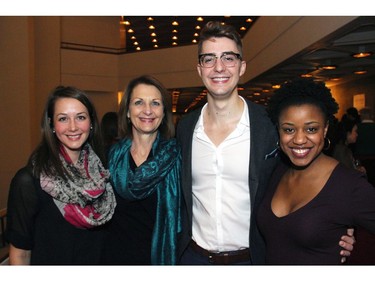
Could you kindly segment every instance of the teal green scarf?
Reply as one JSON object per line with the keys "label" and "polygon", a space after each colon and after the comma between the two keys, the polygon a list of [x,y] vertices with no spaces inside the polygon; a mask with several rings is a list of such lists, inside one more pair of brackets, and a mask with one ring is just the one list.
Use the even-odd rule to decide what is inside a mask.
{"label": "teal green scarf", "polygon": [[151,263],[155,265],[171,265],[176,264],[177,233],[181,232],[180,207],[180,181],[181,159],[181,153],[175,139],[163,140],[158,135],[152,147],[152,157],[150,157],[140,166],[136,168],[134,172],[130,169],[129,164],[130,149],[132,141],[129,139],[124,139],[114,145],[109,154],[109,168],[114,188],[121,197],[132,201],[139,200],[146,198],[152,193],[157,192],[157,202],[156,219],[152,237],[151,250]]}

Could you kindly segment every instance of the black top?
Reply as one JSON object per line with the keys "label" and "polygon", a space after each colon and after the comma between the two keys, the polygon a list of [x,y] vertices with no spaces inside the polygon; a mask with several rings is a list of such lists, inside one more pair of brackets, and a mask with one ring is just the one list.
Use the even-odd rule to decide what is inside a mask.
{"label": "black top", "polygon": [[[115,189],[117,204],[114,215],[108,225],[108,232],[105,241],[105,248],[102,263],[110,265],[151,265],[151,248],[152,234],[156,218],[157,195],[156,191],[144,200],[129,201],[119,196]],[[132,157],[129,157],[130,164],[130,168],[134,170],[136,166]]]}
{"label": "black top", "polygon": [[42,265],[90,265],[99,264],[104,236],[104,232],[102,227],[89,230],[77,228],[66,221],[53,201],[53,198],[41,189],[40,180],[33,177],[27,168],[20,169],[12,180],[9,193],[7,215],[7,236],[8,242],[20,249],[31,250],[31,264]]}
{"label": "black top", "polygon": [[271,264],[313,264],[317,265],[330,264],[341,264],[339,240],[342,235],[346,234],[347,228],[353,226],[362,226],[375,234],[375,189],[359,172],[347,168],[340,164],[335,168],[322,190],[309,202],[304,206],[286,216],[280,217],[275,216],[271,209],[271,201],[276,188],[287,167],[280,163],[271,179],[270,186],[257,214],[257,222],[266,242],[266,263]]}

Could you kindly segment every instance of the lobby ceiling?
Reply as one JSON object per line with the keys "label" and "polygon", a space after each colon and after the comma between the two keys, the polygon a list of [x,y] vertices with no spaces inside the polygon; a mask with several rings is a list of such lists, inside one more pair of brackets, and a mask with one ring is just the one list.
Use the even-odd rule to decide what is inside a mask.
{"label": "lobby ceiling", "polygon": [[[265,105],[276,87],[286,81],[303,75],[312,77],[316,80],[325,82],[329,86],[357,80],[367,77],[375,77],[375,16],[361,16],[324,38],[258,76],[238,86],[240,95],[257,103]],[[229,24],[234,25],[243,37],[259,17],[251,16],[212,16],[208,17],[202,16],[203,20],[199,21],[198,16],[156,16],[151,18],[147,16],[119,16],[120,26],[125,26],[126,33],[126,47],[123,53],[140,52],[163,48],[172,48],[194,44],[193,40],[198,38],[199,30],[197,26],[202,27],[207,21],[216,20]],[[190,87],[169,89],[173,97],[174,112],[181,114],[204,104],[206,100],[206,93],[204,87]],[[352,55],[363,52],[370,55],[357,58]],[[332,65],[334,69],[325,69],[326,65]],[[172,25],[175,20],[179,25]],[[157,36],[152,36],[153,31]],[[134,32],[128,32],[131,28]],[[151,41],[156,38],[156,42]],[[149,29],[152,24],[153,28]]]}
{"label": "lobby ceiling", "polygon": [[[311,76],[315,80],[324,82],[328,85],[334,85],[369,77],[375,77],[375,17],[360,17],[358,18],[321,41],[317,42],[294,56],[289,58],[261,75],[247,82],[239,87],[239,91],[240,95],[253,101],[260,104],[267,105],[267,101],[270,97],[277,86],[288,80],[298,77],[305,76]],[[205,100],[204,88],[193,88],[175,89],[178,94],[177,112],[182,113],[204,104]],[[370,56],[356,58],[352,55],[359,52],[369,53]],[[334,66],[334,69],[324,69],[328,64]]]}

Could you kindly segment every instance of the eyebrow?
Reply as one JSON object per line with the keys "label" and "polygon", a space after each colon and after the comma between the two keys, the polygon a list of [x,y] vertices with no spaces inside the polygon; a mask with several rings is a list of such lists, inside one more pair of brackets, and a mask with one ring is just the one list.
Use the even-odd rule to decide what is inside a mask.
{"label": "eyebrow", "polygon": [[[77,115],[84,114],[89,115],[89,113],[84,111],[83,112],[79,112],[74,115]],[[56,116],[62,115],[66,116],[64,115],[68,115],[68,113],[56,113]]]}
{"label": "eyebrow", "polygon": [[[221,55],[233,54],[234,55],[239,55],[239,54],[232,51],[224,51],[226,52],[222,52]],[[204,56],[208,55],[217,56],[217,54],[215,53],[205,53],[198,55],[200,56]]]}

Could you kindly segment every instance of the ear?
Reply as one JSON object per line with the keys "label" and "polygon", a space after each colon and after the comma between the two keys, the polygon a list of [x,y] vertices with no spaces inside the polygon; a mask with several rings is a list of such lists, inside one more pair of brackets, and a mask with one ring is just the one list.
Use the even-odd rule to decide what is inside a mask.
{"label": "ear", "polygon": [[241,61],[240,70],[240,77],[245,73],[246,69],[246,61]]}
{"label": "ear", "polygon": [[48,123],[50,127],[50,128],[54,128],[53,127],[52,121],[50,117],[48,117],[47,121],[48,119]]}
{"label": "ear", "polygon": [[202,71],[202,69],[200,65],[198,63],[197,67],[197,71],[200,77],[202,77],[201,73]]}

